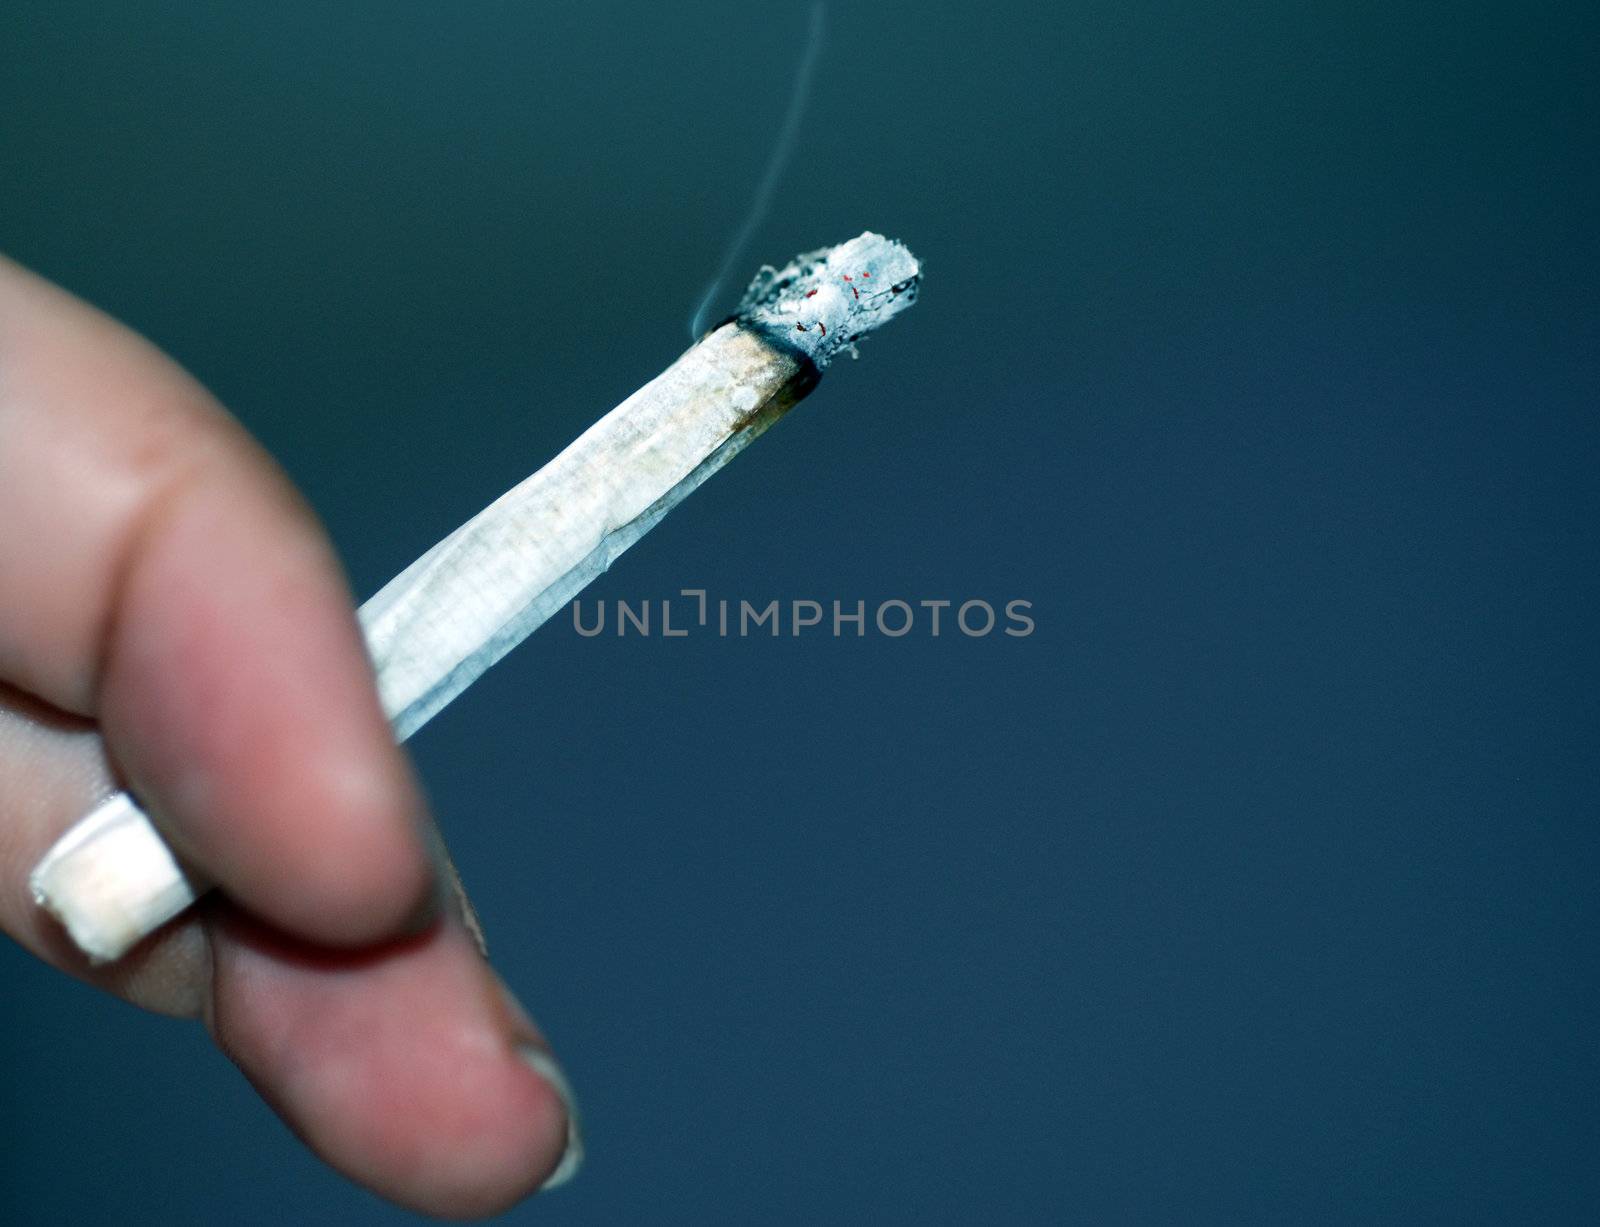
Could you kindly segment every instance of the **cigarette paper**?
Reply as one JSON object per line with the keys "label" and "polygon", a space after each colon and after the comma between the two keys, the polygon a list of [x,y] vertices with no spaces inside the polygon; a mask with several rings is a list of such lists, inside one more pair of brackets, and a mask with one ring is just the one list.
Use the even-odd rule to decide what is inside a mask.
{"label": "cigarette paper", "polygon": [[[589,428],[553,460],[436,545],[370,599],[359,612],[385,710],[402,742],[588,584],[665,515],[812,389],[829,361],[916,300],[921,266],[904,246],[869,232],[841,245],[798,257],[782,269],[762,268],[732,318],[705,335],[662,373]],[[136,800],[124,791],[109,798],[67,831],[34,868],[29,882],[37,903],[57,918],[91,961],[112,961],[190,905],[210,885],[179,861]]]}

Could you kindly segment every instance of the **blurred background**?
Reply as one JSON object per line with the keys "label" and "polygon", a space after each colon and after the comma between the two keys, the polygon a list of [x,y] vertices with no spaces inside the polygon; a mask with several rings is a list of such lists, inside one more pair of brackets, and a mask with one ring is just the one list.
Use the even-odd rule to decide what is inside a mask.
{"label": "blurred background", "polygon": [[[591,597],[656,602],[690,586],[730,600],[1031,600],[1033,635],[580,638],[563,613],[411,743],[503,971],[554,1039],[585,1107],[590,1160],[577,1183],[506,1218],[542,1223],[1590,1222],[1600,1193],[1596,1011],[1600,298],[1596,294],[1597,14],[1592,4],[923,3],[835,4],[794,160],[738,274],[871,228],[905,240],[926,263],[923,301],[602,578]],[[807,4],[282,3],[251,5],[10,0],[0,8],[0,248],[142,330],[202,378],[272,450],[322,513],[363,596],[672,360],[776,138],[807,23]],[[0,948],[0,1221],[390,1224],[411,1219],[321,1169],[200,1034],[103,997]]]}

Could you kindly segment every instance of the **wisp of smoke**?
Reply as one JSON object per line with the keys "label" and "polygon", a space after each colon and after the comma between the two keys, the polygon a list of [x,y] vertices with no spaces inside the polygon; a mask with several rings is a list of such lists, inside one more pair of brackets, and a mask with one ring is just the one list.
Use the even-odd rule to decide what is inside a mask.
{"label": "wisp of smoke", "polygon": [[689,323],[690,339],[697,339],[703,330],[708,312],[759,225],[765,220],[776,187],[791,156],[809,99],[812,81],[823,42],[825,4],[816,0],[810,11],[807,36],[780,132],[746,215],[730,242],[715,275],[701,297]]}

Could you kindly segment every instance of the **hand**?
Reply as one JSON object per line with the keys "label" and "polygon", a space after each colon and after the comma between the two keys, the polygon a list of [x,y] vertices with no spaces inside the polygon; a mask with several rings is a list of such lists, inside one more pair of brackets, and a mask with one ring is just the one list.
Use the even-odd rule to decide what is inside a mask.
{"label": "hand", "polygon": [[[324,532],[273,463],[199,386],[140,338],[49,284],[0,257],[0,928],[50,964],[153,1011],[202,1019],[213,1038],[305,1142],[330,1165],[382,1195],[425,1213],[492,1214],[571,1167],[568,1106],[540,1035],[481,957],[421,791],[383,716],[348,590]],[[131,788],[177,850],[221,889],[116,964],[92,968],[28,895],[28,870],[63,831],[117,785]]]}

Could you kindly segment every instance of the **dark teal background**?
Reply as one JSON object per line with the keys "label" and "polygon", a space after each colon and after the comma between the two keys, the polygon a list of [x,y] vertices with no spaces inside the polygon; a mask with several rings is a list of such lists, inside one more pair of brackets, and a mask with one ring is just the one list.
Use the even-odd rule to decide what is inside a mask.
{"label": "dark teal background", "polygon": [[[1087,3],[837,4],[795,160],[743,269],[874,228],[905,239],[927,264],[924,300],[598,582],[594,596],[660,600],[687,586],[736,599],[1031,599],[1031,638],[580,639],[561,616],[422,733],[413,746],[502,968],[555,1039],[586,1107],[591,1159],[577,1184],[508,1217],[551,1224],[1589,1222],[1598,1199],[1596,586],[1600,483],[1596,14],[1593,4]],[[671,360],[781,121],[805,4],[6,3],[0,15],[0,248],[140,328],[198,374],[276,454],[322,512],[363,596]],[[394,1223],[409,1219],[319,1168],[199,1033],[95,995],[4,948],[0,1219],[8,1223]]]}

